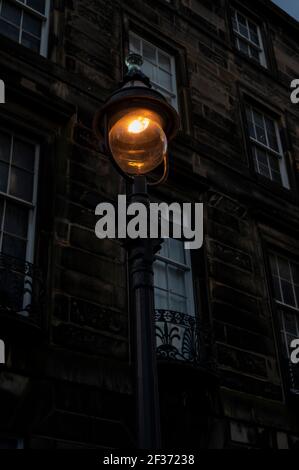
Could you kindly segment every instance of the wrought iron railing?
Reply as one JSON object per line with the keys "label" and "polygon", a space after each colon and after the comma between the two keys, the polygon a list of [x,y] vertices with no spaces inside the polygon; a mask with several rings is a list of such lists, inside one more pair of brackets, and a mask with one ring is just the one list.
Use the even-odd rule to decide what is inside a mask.
{"label": "wrought iron railing", "polygon": [[0,254],[0,314],[16,314],[25,318],[30,322],[41,326],[41,314],[44,295],[43,281],[40,269],[33,265],[20,259],[5,255]]}
{"label": "wrought iron railing", "polygon": [[157,353],[158,359],[174,361],[182,361],[195,364],[203,363],[207,361],[206,350],[207,352],[207,329],[203,327],[195,317],[185,314],[168,310],[155,310],[156,335]]}

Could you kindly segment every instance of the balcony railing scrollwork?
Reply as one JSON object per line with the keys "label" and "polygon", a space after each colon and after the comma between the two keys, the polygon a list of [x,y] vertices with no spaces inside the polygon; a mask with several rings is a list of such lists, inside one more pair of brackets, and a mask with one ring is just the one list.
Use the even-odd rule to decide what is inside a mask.
{"label": "balcony railing scrollwork", "polygon": [[[207,344],[210,338],[210,330],[205,327],[195,317],[186,314],[168,310],[156,310],[155,313],[157,356],[159,360],[177,361],[181,361],[197,365],[203,364],[207,365],[209,361],[207,354]],[[208,365],[211,367],[212,362]]]}
{"label": "balcony railing scrollwork", "polygon": [[37,326],[41,326],[42,315],[41,314],[44,296],[44,285],[41,270],[32,264],[23,260],[6,255],[0,254],[0,314],[6,314],[16,315]]}

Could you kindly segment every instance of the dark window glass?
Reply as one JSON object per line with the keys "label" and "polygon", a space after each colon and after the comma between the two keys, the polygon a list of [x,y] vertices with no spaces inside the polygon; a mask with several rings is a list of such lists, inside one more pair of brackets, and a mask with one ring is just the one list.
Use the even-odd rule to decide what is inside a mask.
{"label": "dark window glass", "polygon": [[35,145],[31,144],[18,139],[14,139],[14,143],[12,159],[12,164],[17,167],[25,169],[32,172],[34,171],[35,151]]}
{"label": "dark window glass", "polygon": [[35,10],[43,14],[45,13],[45,0],[27,0],[27,5],[29,6]]}
{"label": "dark window glass", "polygon": [[10,182],[10,188],[9,193],[14,196],[30,202],[32,201],[33,191],[33,175],[27,172],[15,167],[11,167]]}
{"label": "dark window glass", "polygon": [[22,10],[11,2],[6,1],[4,0],[2,3],[1,16],[10,22],[19,27],[21,22],[21,20]]}
{"label": "dark window glass", "polygon": [[17,42],[19,41],[19,29],[16,28],[0,18],[0,33]]}

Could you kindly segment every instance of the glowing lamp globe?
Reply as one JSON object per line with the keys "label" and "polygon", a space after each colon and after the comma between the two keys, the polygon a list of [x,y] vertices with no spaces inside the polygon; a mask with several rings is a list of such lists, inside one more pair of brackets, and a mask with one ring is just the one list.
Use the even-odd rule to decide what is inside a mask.
{"label": "glowing lamp globe", "polygon": [[104,143],[108,153],[113,157],[114,162],[123,175],[134,176],[148,174],[166,160],[169,142],[176,134],[179,127],[179,118],[176,111],[158,91],[152,89],[149,80],[141,71],[142,57],[137,54],[130,54],[127,59],[128,72],[124,80],[122,87],[110,96],[102,108],[96,113],[93,126],[96,136]]}
{"label": "glowing lamp globe", "polygon": [[110,130],[109,135],[109,144],[112,155],[118,166],[126,173],[130,175],[146,174],[152,171],[162,163],[167,151],[167,138],[162,125],[161,119],[157,113],[153,111],[145,109],[137,109],[127,113],[114,124]]}

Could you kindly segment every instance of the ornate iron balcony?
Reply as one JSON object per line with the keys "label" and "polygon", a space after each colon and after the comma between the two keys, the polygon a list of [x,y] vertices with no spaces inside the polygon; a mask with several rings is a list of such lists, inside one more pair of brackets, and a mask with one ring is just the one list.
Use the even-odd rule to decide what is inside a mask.
{"label": "ornate iron balcony", "polygon": [[158,359],[174,361],[182,361],[195,364],[203,363],[205,360],[206,342],[204,337],[207,329],[202,328],[195,317],[185,314],[167,310],[155,310],[157,353]]}
{"label": "ornate iron balcony", "polygon": [[40,269],[31,264],[20,259],[5,255],[0,254],[0,314],[12,314],[19,315],[31,323],[41,326],[41,315],[42,303],[44,292],[42,276]]}

